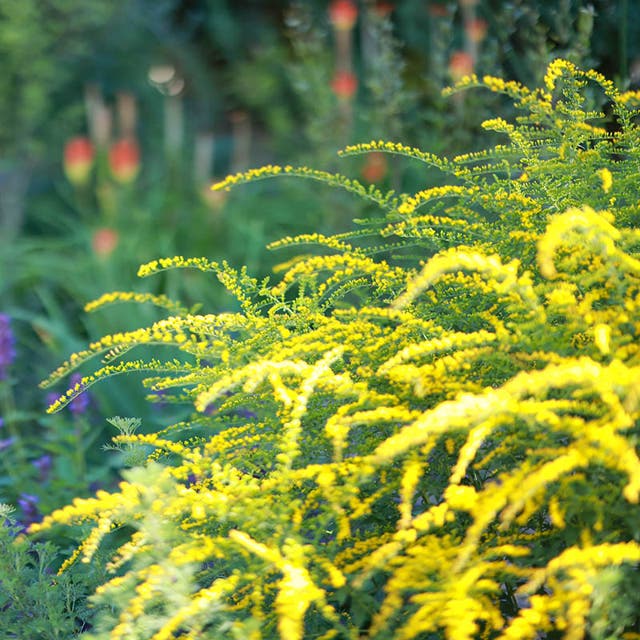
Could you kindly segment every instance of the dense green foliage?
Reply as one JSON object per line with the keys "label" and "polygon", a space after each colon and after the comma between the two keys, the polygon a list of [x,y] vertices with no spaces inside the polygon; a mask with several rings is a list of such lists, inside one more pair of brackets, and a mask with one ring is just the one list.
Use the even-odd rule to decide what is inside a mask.
{"label": "dense green foliage", "polygon": [[56,576],[55,572],[60,563],[59,552],[54,543],[32,543],[15,523],[10,510],[4,505],[0,505],[0,518],[3,524],[0,529],[0,608],[2,623],[2,633],[5,638],[41,638],[45,640],[68,640],[81,630],[89,616],[88,603],[88,582],[84,580],[77,582],[68,574]]}
{"label": "dense green foliage", "polygon": [[[178,257],[152,261],[139,269],[145,278],[171,268],[195,268],[214,275],[237,298],[241,311],[206,315],[159,296],[121,292],[104,295],[90,310],[120,302],[155,303],[170,316],[145,328],[108,335],[71,357],[47,382],[51,383],[98,355],[104,362],[52,405],[52,412],[73,401],[96,381],[122,373],[143,372],[152,399],[193,406],[193,415],[154,434],[137,434],[135,421],[113,420],[122,433],[114,439],[132,464],[118,490],[75,501],[32,527],[34,533],[61,524],[80,524],[85,536],[64,570],[107,556],[111,578],[97,589],[92,601],[103,604],[89,638],[135,638],[448,638],[631,637],[638,631],[640,539],[640,361],[640,277],[637,175],[640,159],[637,92],[621,93],[600,75],[558,59],[548,67],[543,87],[533,90],[492,77],[464,77],[458,89],[482,86],[510,97],[521,115],[513,122],[494,117],[483,126],[502,135],[502,144],[484,152],[446,159],[395,143],[377,142],[346,148],[345,155],[382,151],[402,155],[443,171],[447,183],[411,194],[384,193],[344,177],[306,168],[270,166],[229,177],[214,188],[288,174],[310,178],[356,194],[383,212],[361,218],[359,230],[331,236],[312,234],[283,239],[272,248],[299,252],[282,264],[282,275],[275,285],[210,260]],[[127,357],[140,347],[153,349],[152,359]],[[613,115],[607,120],[598,106],[605,103]]]}

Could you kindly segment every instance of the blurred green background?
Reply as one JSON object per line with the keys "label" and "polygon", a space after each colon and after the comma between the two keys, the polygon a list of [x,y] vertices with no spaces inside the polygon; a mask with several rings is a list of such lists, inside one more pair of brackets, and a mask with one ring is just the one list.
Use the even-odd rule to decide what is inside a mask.
{"label": "blurred green background", "polygon": [[[266,244],[283,236],[310,232],[333,233],[350,227],[352,218],[372,215],[347,194],[295,179],[258,182],[228,194],[208,190],[217,177],[267,163],[304,164],[349,175],[382,188],[410,191],[440,179],[409,163],[376,155],[340,160],[335,151],[348,143],[378,139],[396,140],[443,156],[475,150],[488,143],[479,123],[498,112],[509,115],[498,97],[473,91],[444,100],[439,91],[464,73],[492,74],[530,84],[540,83],[546,66],[556,56],[599,70],[624,88],[640,85],[640,3],[636,0],[582,2],[577,0],[484,0],[379,2],[172,0],[0,0],[0,312],[10,319],[16,350],[0,388],[0,501],[16,502],[25,492],[41,496],[43,512],[112,477],[100,448],[114,433],[104,418],[118,414],[141,417],[148,428],[180,418],[180,410],[145,402],[142,387],[124,378],[90,389],[89,403],[54,416],[46,416],[47,393],[36,385],[68,355],[104,333],[133,329],[162,315],[153,308],[117,305],[86,315],[84,304],[112,289],[161,292],[212,312],[234,308],[217,280],[185,271],[137,281],[137,265],[165,255],[203,256],[247,267],[250,274],[262,278],[287,257],[265,250]],[[38,461],[45,459],[55,466],[46,491]]]}

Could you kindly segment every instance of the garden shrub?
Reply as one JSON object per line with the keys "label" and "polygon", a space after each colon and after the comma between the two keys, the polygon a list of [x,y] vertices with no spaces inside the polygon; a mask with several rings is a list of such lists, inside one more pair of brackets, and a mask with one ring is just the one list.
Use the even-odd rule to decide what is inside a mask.
{"label": "garden shrub", "polygon": [[33,542],[24,535],[24,530],[15,519],[14,508],[0,502],[0,618],[2,622],[2,638],[7,639],[69,640],[85,627],[86,620],[90,615],[87,598],[88,591],[100,583],[97,576],[71,576],[69,572],[59,576],[54,575],[60,563],[60,552],[52,542]]}
{"label": "garden shrub", "polygon": [[[362,217],[358,230],[328,237],[314,234],[282,239],[273,249],[309,250],[285,261],[278,282],[258,281],[228,265],[181,256],[143,264],[138,275],[147,277],[166,269],[194,268],[214,275],[238,300],[241,311],[212,315],[191,311],[159,295],[114,292],[90,307],[134,300],[165,306],[170,316],[148,327],[104,337],[64,363],[46,383],[52,383],[97,355],[105,362],[50,407],[55,412],[99,379],[127,372],[144,372],[151,398],[193,406],[190,417],[155,434],[138,434],[126,419],[114,443],[147,461],[126,471],[117,491],[77,500],[31,527],[37,533],[58,525],[80,525],[84,538],[63,569],[109,554],[111,579],[97,589],[92,602],[102,605],[90,638],[350,638],[605,638],[639,638],[640,584],[640,462],[638,458],[640,391],[639,129],[636,122],[640,92],[620,92],[601,75],[557,59],[548,67],[543,88],[532,89],[494,77],[465,77],[454,90],[482,87],[509,96],[522,114],[512,123],[497,117],[483,124],[503,137],[502,143],[484,152],[445,159],[396,143],[374,142],[346,148],[344,156],[383,150],[440,168],[448,182],[410,195],[385,194],[344,177],[306,168],[266,167],[226,178],[216,189],[273,176],[301,175],[350,191],[381,208],[383,215]],[[125,359],[130,350],[141,345],[156,347],[157,360]]]}

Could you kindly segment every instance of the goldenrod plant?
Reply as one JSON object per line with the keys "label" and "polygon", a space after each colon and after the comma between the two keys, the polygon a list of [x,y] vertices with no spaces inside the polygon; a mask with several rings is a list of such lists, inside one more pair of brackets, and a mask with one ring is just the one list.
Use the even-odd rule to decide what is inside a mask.
{"label": "goldenrod plant", "polygon": [[[163,258],[140,267],[143,278],[167,269],[192,268],[214,275],[238,300],[240,311],[212,315],[190,310],[165,298],[116,291],[90,307],[119,302],[157,303],[170,317],[138,330],[106,336],[70,358],[45,383],[50,384],[98,356],[104,362],[49,407],[55,412],[97,381],[119,374],[141,371],[152,398],[192,407],[188,418],[150,435],[123,428],[113,444],[143,453],[144,463],[126,470],[118,489],[75,501],[30,527],[36,534],[60,525],[79,525],[83,539],[62,570],[107,556],[110,577],[92,597],[100,612],[88,637],[99,639],[411,639],[640,638],[640,461],[638,457],[640,405],[640,231],[638,92],[620,92],[609,80],[558,58],[548,66],[543,87],[533,89],[492,77],[465,76],[452,91],[480,87],[509,96],[521,114],[513,123],[496,117],[483,125],[501,135],[500,144],[484,152],[444,159],[398,143],[378,141],[346,148],[342,155],[388,152],[441,169],[447,183],[410,194],[382,193],[345,177],[305,168],[267,167],[226,178],[214,190],[281,174],[307,177],[349,191],[382,209],[379,216],[362,218],[358,230],[328,237],[313,234],[284,239],[272,248],[297,252],[284,260],[278,282],[258,281],[226,264],[185,257]],[[152,360],[129,357],[141,344],[156,350]],[[608,119],[596,107],[606,103]]]}

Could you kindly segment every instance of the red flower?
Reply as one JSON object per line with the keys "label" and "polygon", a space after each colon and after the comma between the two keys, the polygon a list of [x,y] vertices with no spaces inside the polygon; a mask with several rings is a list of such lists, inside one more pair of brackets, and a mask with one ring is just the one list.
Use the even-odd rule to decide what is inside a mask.
{"label": "red flower", "polygon": [[377,15],[382,18],[386,17],[392,13],[394,9],[394,4],[387,2],[379,1],[374,5],[373,9],[376,14]]}
{"label": "red flower", "polygon": [[456,51],[451,56],[448,68],[450,74],[454,82],[457,82],[464,77],[472,74],[474,69],[474,61],[472,57],[469,53],[462,51]]}
{"label": "red flower", "polygon": [[137,142],[132,138],[124,138],[114,143],[109,150],[109,167],[114,178],[119,182],[124,183],[128,183],[135,180],[140,168],[140,152]]}
{"label": "red flower", "polygon": [[65,174],[70,182],[75,185],[81,185],[86,183],[92,170],[94,157],[94,149],[92,144],[88,138],[84,137],[74,137],[65,144],[63,163]]}
{"label": "red flower", "polygon": [[465,23],[465,31],[470,40],[475,43],[479,43],[486,37],[488,26],[486,21],[480,18],[474,18]]}
{"label": "red flower", "polygon": [[449,15],[449,11],[448,7],[444,4],[438,3],[428,4],[428,10],[430,15],[435,18],[442,17],[446,17]]}
{"label": "red flower", "polygon": [[368,155],[366,162],[361,171],[363,178],[370,183],[378,182],[384,177],[387,171],[387,160],[385,154],[378,152],[373,152]]}
{"label": "red flower", "polygon": [[355,3],[349,0],[334,0],[329,7],[329,15],[330,21],[335,28],[339,30],[348,30],[354,27],[358,14],[358,9]]}
{"label": "red flower", "polygon": [[333,92],[341,99],[348,100],[354,97],[357,90],[358,84],[357,78],[355,74],[349,71],[337,71],[334,76],[331,85]]}
{"label": "red flower", "polygon": [[106,257],[111,254],[116,247],[119,241],[119,237],[118,232],[110,228],[102,227],[95,231],[92,238],[92,247],[96,255],[100,257]]}

